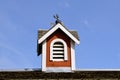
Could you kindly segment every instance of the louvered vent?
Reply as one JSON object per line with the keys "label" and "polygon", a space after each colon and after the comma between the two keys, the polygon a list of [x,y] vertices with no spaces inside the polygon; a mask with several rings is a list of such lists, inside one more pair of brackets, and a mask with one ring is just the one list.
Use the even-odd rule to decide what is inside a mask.
{"label": "louvered vent", "polygon": [[64,47],[63,43],[59,42],[55,42],[53,46],[53,59],[56,60],[64,60]]}

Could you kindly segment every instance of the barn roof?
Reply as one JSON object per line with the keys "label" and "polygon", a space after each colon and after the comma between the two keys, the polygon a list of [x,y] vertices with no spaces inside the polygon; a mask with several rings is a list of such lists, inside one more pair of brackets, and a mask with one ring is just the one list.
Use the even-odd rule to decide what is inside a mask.
{"label": "barn roof", "polygon": [[71,79],[69,80],[74,79],[87,80],[91,79],[89,80],[102,80],[100,79],[105,80],[109,80],[107,79],[112,80],[116,80],[120,79],[120,71],[113,71],[115,70],[111,71],[98,71],[100,70],[96,71],[76,71],[73,73],[45,73],[40,70],[36,71],[7,71],[9,72],[5,71],[3,71],[1,72],[0,70],[0,80],[12,80],[10,79],[15,80],[22,80],[22,79],[26,80],[31,79],[29,80],[36,79],[34,80],[41,79],[56,79],[54,80],[58,79],[67,80]]}

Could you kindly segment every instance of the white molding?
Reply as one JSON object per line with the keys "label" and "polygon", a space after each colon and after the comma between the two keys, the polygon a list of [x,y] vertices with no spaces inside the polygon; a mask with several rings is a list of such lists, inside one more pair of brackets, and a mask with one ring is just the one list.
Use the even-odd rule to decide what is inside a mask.
{"label": "white molding", "polygon": [[43,36],[38,40],[38,44],[42,43],[42,42],[54,32],[59,28],[66,34],[75,42],[78,44],[80,44],[80,41],[73,36],[68,30],[67,31],[65,27],[64,27],[59,23],[56,25],[51,29]]}
{"label": "white molding", "polygon": [[[16,69],[0,69],[0,72],[16,72],[20,71],[20,72],[33,71],[40,71],[42,69],[40,68],[20,68]],[[99,69],[77,69],[73,71],[108,71],[106,72],[113,71],[120,71],[120,69],[108,69],[110,68],[106,69],[101,69],[97,68]],[[45,69],[47,69],[47,70],[51,68],[49,67]],[[52,69],[54,68],[53,66]],[[64,67],[65,68],[66,68],[68,67]],[[56,66],[55,68],[57,68]],[[59,66],[59,68],[60,68],[60,67]],[[68,68],[69,69],[69,66]],[[63,68],[63,67],[62,67],[62,68]]]}
{"label": "white molding", "polygon": [[42,69],[38,68],[20,68],[16,69],[0,69],[0,72],[16,72],[20,71],[20,72],[33,71],[40,71]]}
{"label": "white molding", "polygon": [[53,59],[53,46],[55,42],[62,42],[64,46],[64,60],[68,60],[68,56],[67,45],[65,41],[59,38],[55,39],[51,42],[50,47],[50,60],[55,61],[60,61],[58,60]]}
{"label": "white molding", "polygon": [[45,40],[42,45],[42,71],[46,71],[46,40]]}
{"label": "white molding", "polygon": [[106,69],[101,69],[97,68],[99,69],[78,69],[74,71],[120,71],[120,69],[108,69],[110,68]]}
{"label": "white molding", "polygon": [[71,39],[71,69],[73,70],[77,69],[75,67],[75,44]]}
{"label": "white molding", "polygon": [[47,73],[52,72],[72,72],[70,67],[47,67],[46,70]]}

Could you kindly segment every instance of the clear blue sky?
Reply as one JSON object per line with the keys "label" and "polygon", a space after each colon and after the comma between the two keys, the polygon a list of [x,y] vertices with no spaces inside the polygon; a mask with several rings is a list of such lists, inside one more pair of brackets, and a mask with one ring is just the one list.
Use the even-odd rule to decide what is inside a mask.
{"label": "clear blue sky", "polygon": [[41,56],[37,56],[36,46],[37,42],[37,30],[40,29],[49,29],[50,27],[50,23],[55,21],[53,17],[54,14],[59,14],[60,18],[64,23],[65,26],[69,29],[78,31],[80,37],[81,43],[80,45],[76,45],[76,65],[77,69],[94,69],[98,68],[107,69],[111,68],[114,69],[120,69],[120,0],[0,0],[0,69],[29,68],[41,68]]}

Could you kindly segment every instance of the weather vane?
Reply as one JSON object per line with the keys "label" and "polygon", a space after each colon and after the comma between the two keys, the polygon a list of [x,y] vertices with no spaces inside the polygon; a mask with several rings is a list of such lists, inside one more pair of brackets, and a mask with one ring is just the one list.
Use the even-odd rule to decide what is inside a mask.
{"label": "weather vane", "polygon": [[59,16],[57,14],[53,16],[56,20],[56,24],[59,23],[61,23],[60,19],[59,21]]}

